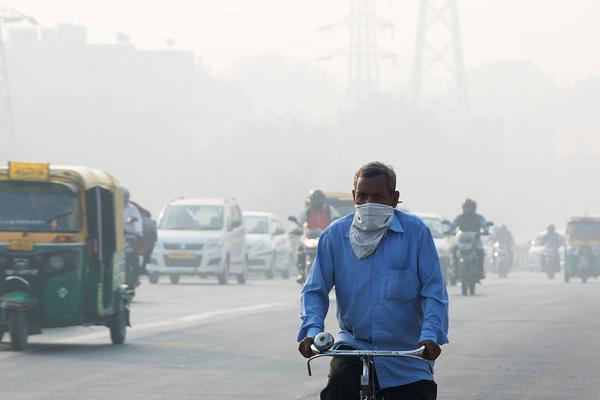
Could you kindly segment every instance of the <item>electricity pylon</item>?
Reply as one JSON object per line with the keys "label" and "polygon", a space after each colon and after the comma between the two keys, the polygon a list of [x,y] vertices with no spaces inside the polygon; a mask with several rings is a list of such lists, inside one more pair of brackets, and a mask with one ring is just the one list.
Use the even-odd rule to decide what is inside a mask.
{"label": "electricity pylon", "polygon": [[377,32],[379,28],[379,24],[377,18],[375,0],[351,0],[351,12],[348,20],[350,35],[350,41],[348,55],[349,59],[348,70],[348,99],[350,104],[357,105],[365,102],[369,100],[379,91],[380,85],[379,54],[377,43]]}
{"label": "electricity pylon", "polygon": [[[423,83],[427,74],[435,67],[441,66],[453,74],[458,98],[457,102],[460,113],[464,116],[468,115],[469,109],[468,91],[466,77],[458,12],[457,0],[420,0],[417,31],[411,87],[411,99],[414,104],[419,104],[423,89]],[[450,37],[450,43],[444,46],[434,42],[431,37],[434,30],[438,30]]]}

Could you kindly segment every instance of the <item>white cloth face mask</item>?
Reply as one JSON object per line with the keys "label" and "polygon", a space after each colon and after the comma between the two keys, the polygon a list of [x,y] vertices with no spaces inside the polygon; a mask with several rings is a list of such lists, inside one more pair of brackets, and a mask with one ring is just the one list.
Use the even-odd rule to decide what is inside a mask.
{"label": "white cloth face mask", "polygon": [[354,218],[350,230],[349,237],[353,251],[359,259],[365,258],[374,252],[390,226],[393,216],[394,208],[390,206],[376,203],[368,203],[361,205],[356,205]]}

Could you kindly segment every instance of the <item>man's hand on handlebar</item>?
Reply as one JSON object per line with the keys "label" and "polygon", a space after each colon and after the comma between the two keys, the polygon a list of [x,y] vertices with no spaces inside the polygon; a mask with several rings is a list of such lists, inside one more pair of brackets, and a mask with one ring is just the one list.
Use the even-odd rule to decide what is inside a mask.
{"label": "man's hand on handlebar", "polygon": [[439,345],[436,343],[430,340],[426,340],[426,341],[421,342],[417,345],[420,346],[425,346],[425,349],[423,353],[423,358],[428,360],[432,360],[432,361],[437,359],[441,353],[441,349]]}
{"label": "man's hand on handlebar", "polygon": [[314,354],[313,349],[312,351],[311,346],[314,342],[314,338],[312,337],[307,337],[303,339],[303,340],[299,342],[298,349],[300,353],[303,357],[308,358],[312,357]]}

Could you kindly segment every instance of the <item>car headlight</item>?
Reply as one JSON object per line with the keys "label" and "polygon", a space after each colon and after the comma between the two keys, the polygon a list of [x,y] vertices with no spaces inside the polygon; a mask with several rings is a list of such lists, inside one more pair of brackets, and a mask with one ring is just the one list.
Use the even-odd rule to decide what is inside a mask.
{"label": "car headlight", "polygon": [[305,239],[303,243],[303,245],[307,248],[312,249],[317,247],[318,245],[318,239]]}
{"label": "car headlight", "polygon": [[50,270],[55,271],[61,270],[65,265],[66,264],[65,259],[62,255],[55,254],[55,255],[50,256],[48,260],[48,265]]}

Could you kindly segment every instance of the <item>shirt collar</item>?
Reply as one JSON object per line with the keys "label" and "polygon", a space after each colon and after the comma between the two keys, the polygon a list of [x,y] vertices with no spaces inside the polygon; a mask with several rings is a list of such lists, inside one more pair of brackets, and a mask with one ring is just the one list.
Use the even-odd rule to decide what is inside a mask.
{"label": "shirt collar", "polygon": [[[395,210],[393,214],[393,218],[388,229],[393,231],[397,233],[404,233],[404,230],[400,220],[400,216],[401,214],[399,211]],[[350,226],[345,235],[346,238],[349,238],[349,234],[352,224],[350,224]]]}

